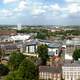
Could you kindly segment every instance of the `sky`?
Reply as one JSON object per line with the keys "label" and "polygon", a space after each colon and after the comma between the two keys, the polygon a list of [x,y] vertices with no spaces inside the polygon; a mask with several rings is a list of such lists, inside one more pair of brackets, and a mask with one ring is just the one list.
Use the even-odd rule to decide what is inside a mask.
{"label": "sky", "polygon": [[0,24],[20,24],[35,25],[80,25],[80,0],[0,0]]}

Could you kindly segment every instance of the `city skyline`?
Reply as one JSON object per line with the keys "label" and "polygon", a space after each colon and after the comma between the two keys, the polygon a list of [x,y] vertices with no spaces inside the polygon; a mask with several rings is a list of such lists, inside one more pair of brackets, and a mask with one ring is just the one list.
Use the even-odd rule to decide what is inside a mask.
{"label": "city skyline", "polygon": [[59,24],[57,25],[80,25],[79,20],[80,22],[80,0],[0,0],[0,24],[20,24],[18,23],[22,24],[37,25],[45,25],[43,24],[47,25],[51,24],[55,25]]}

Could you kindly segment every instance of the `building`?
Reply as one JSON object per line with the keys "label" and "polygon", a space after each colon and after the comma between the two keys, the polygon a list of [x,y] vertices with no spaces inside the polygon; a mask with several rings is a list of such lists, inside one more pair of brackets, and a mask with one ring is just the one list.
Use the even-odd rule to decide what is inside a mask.
{"label": "building", "polygon": [[46,40],[42,40],[38,39],[40,45],[41,44],[46,44],[47,45],[53,42],[54,41]]}
{"label": "building", "polygon": [[80,49],[80,39],[78,38],[74,38],[71,40],[66,40],[64,44],[65,44],[66,47],[65,47],[64,51],[65,59],[72,59],[72,56],[75,50],[76,49]]}
{"label": "building", "polygon": [[17,26],[17,30],[21,30],[22,28],[21,24],[18,24]]}
{"label": "building", "polygon": [[62,78],[65,80],[78,80],[80,77],[80,61],[73,61],[75,62],[69,61],[65,61],[64,65],[62,67]]}
{"label": "building", "polygon": [[55,66],[39,66],[39,79],[41,80],[45,79],[43,80],[50,80],[48,79],[53,80],[61,80],[61,70],[62,72],[61,67]]}
{"label": "building", "polygon": [[0,32],[0,42],[3,41],[1,42],[6,41],[10,41],[9,38],[11,36],[13,36],[17,34],[16,30],[5,29],[1,29]]}
{"label": "building", "polygon": [[4,52],[6,54],[10,54],[12,52],[16,51],[20,51],[20,50],[17,46],[16,44],[1,44],[0,47]]}
{"label": "building", "polygon": [[0,32],[0,36],[3,36],[7,35],[5,36],[10,35],[8,36],[12,35],[16,35],[17,34],[16,30],[11,30],[5,29],[1,29]]}
{"label": "building", "polygon": [[24,42],[30,39],[31,35],[27,34],[17,34],[19,35],[11,36],[10,39],[12,40],[16,42],[16,43],[19,42]]}
{"label": "building", "polygon": [[25,49],[24,51],[27,53],[36,53],[37,49],[38,43],[36,40],[32,40],[28,42],[27,41],[24,45]]}
{"label": "building", "polygon": [[48,54],[51,56],[55,55],[53,56],[58,56],[61,48],[61,44],[59,43],[54,42],[49,44],[48,45]]}

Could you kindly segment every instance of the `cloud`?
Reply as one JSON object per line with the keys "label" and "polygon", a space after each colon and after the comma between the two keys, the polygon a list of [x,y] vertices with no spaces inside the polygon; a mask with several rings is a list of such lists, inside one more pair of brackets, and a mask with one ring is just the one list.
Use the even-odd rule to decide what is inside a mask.
{"label": "cloud", "polygon": [[76,3],[80,2],[80,0],[66,0],[67,1],[65,2]]}
{"label": "cloud", "polygon": [[73,4],[69,4],[67,8],[70,14],[78,14],[76,13],[80,12],[80,5],[79,5],[76,3],[71,3]]}
{"label": "cloud", "polygon": [[[17,21],[19,19],[20,21],[20,18],[23,19],[23,22],[25,18],[26,20],[24,21],[28,20],[26,21],[31,20],[33,22],[35,19],[44,20],[40,18],[45,18],[46,21],[46,19],[49,20],[47,19],[52,20],[56,20],[60,19],[59,20],[67,18],[66,19],[76,16],[75,17],[79,16],[77,17],[80,17],[80,0],[64,0],[64,1],[62,4],[59,0],[59,3],[58,0],[56,0],[52,3],[48,2],[50,0],[46,0],[48,1],[44,3],[43,2],[42,0],[2,0],[4,4],[0,5],[1,6],[0,11],[0,17],[3,17],[4,15],[5,19],[8,19],[8,17],[16,17]],[[10,3],[12,4],[9,4]],[[9,5],[6,5],[7,4]]]}
{"label": "cloud", "polygon": [[4,4],[16,2],[16,0],[3,0],[3,2]]}
{"label": "cloud", "polygon": [[10,10],[6,9],[2,9],[1,11],[0,9],[0,16],[4,15],[2,16],[4,17],[11,17],[13,14],[14,13]]}
{"label": "cloud", "polygon": [[63,10],[62,9],[57,3],[54,4],[49,6],[49,10],[51,14],[52,13],[54,16],[59,15],[61,14],[59,13]]}
{"label": "cloud", "polygon": [[60,7],[57,3],[53,5],[50,5],[50,8],[54,11],[60,11],[62,9]]}
{"label": "cloud", "polygon": [[38,5],[40,6],[34,5],[32,6],[30,11],[33,16],[35,16],[45,13],[46,11],[47,10],[43,9],[43,6]]}
{"label": "cloud", "polygon": [[22,11],[27,9],[27,2],[25,1],[21,1],[17,4],[19,5],[13,10],[15,11],[19,12],[17,11]]}

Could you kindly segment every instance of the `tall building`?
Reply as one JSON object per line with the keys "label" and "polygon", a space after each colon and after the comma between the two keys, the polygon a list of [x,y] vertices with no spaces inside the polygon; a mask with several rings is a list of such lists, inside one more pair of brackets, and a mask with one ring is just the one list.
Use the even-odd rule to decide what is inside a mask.
{"label": "tall building", "polygon": [[21,24],[18,24],[17,26],[17,30],[21,30],[22,28]]}

